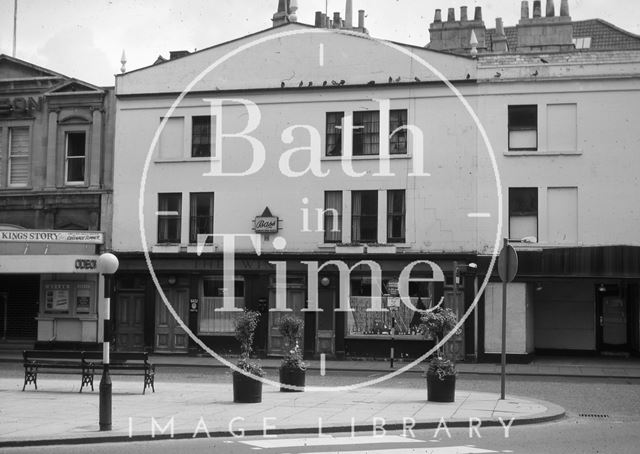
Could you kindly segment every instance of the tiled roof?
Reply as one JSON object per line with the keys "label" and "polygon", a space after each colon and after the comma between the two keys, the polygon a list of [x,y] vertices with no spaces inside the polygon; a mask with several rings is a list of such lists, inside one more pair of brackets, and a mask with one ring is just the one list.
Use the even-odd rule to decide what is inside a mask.
{"label": "tiled roof", "polygon": [[[590,19],[592,20],[573,21],[573,38],[591,37],[591,42],[590,50],[603,50],[640,49],[640,36],[626,31],[608,22],[601,19]],[[517,27],[504,27],[510,51],[515,51],[517,44]],[[486,41],[488,49],[495,33],[495,29],[487,29]]]}

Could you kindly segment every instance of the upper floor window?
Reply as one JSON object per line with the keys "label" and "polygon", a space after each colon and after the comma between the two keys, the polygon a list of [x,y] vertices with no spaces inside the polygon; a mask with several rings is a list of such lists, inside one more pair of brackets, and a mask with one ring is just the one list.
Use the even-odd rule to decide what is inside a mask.
{"label": "upper floor window", "polygon": [[8,171],[8,182],[9,186],[14,186],[19,187],[28,185],[30,180],[30,132],[29,127],[13,127],[9,129],[9,148]]}
{"label": "upper floor window", "polygon": [[378,191],[374,190],[370,191],[352,191],[352,242],[377,242],[378,222]]}
{"label": "upper floor window", "polygon": [[374,155],[379,155],[379,139],[380,134],[379,127],[379,111],[360,111],[353,114],[353,156]]}
{"label": "upper floor window", "polygon": [[[189,243],[198,243],[198,234],[213,234],[214,193],[191,193],[190,198],[190,220]],[[212,237],[207,237],[207,243],[212,243]]]}
{"label": "upper floor window", "polygon": [[324,243],[339,243],[342,239],[342,191],[326,191],[325,194],[324,221]]}
{"label": "upper floor window", "polygon": [[68,184],[81,184],[85,182],[86,154],[86,132],[69,132],[66,134],[65,147],[65,182]]}
{"label": "upper floor window", "polygon": [[389,190],[387,193],[387,242],[405,242],[405,190]]}
{"label": "upper floor window", "polygon": [[211,157],[211,116],[194,116],[192,119],[192,146],[191,157]]}
{"label": "upper floor window", "polygon": [[509,237],[515,240],[522,240],[529,237],[533,242],[537,242],[538,234],[538,188],[509,188]]}
{"label": "upper floor window", "polygon": [[508,109],[508,149],[514,151],[536,151],[538,148],[538,112],[537,105],[510,105]]}
{"label": "upper floor window", "polygon": [[326,115],[326,156],[341,156],[342,152],[342,121],[344,116],[344,112],[328,112]]}
{"label": "upper floor window", "polygon": [[[353,112],[353,148],[352,152],[353,156],[375,156],[380,154],[380,111],[359,111]],[[407,109],[398,109],[389,111],[389,154],[407,154]],[[326,156],[342,156],[342,123],[344,116],[344,112],[329,112],[326,116]]]}
{"label": "upper floor window", "polygon": [[158,243],[181,243],[181,217],[182,193],[160,193],[158,196]]}

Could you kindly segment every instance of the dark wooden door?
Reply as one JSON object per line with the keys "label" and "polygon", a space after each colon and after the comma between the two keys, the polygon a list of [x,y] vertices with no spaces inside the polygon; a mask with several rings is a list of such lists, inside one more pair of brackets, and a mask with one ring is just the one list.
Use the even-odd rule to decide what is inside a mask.
{"label": "dark wooden door", "polygon": [[142,351],[144,348],[144,293],[119,293],[116,305],[116,349],[119,351]]}
{"label": "dark wooden door", "polygon": [[[167,308],[159,294],[157,294],[156,300],[155,351],[160,352],[186,353],[188,349],[188,336]],[[174,288],[176,289],[165,289],[164,292],[169,302],[177,314],[185,324],[188,322],[188,289]]]}
{"label": "dark wooden door", "polygon": [[[301,312],[305,305],[305,290],[302,288],[287,288],[286,293],[286,307],[294,310],[291,312],[269,312],[269,319],[268,354],[271,355],[281,356],[285,354],[285,349],[293,346],[286,346],[282,336],[279,331],[279,326],[281,318],[286,315],[292,315],[304,321],[304,313]],[[275,308],[275,289],[270,290],[270,308]],[[298,344],[301,351],[304,351],[304,332],[301,332]]]}

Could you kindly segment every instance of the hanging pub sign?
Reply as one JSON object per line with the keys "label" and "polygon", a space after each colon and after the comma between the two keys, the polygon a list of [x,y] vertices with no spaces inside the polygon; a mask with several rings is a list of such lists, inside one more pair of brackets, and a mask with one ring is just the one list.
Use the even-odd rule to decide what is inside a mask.
{"label": "hanging pub sign", "polygon": [[253,230],[257,233],[266,234],[277,233],[279,229],[279,219],[277,216],[273,216],[268,207],[266,207],[262,214],[254,218],[254,226]]}

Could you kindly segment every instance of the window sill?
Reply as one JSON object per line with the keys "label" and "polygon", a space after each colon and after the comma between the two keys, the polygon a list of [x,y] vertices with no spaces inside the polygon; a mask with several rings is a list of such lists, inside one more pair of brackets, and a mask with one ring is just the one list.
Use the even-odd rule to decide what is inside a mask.
{"label": "window sill", "polygon": [[187,157],[189,158],[182,157],[177,158],[173,158],[155,159],[154,163],[158,164],[173,163],[178,163],[199,162],[211,162],[212,158],[210,157]]}
{"label": "window sill", "polygon": [[[215,244],[208,244],[210,245],[206,245],[201,249],[200,253],[213,253],[218,252],[219,247]],[[186,249],[187,253],[191,253],[196,254],[198,253],[198,245],[194,244],[189,244]]]}
{"label": "window sill", "polygon": [[579,156],[583,154],[581,151],[508,151],[503,153],[505,157],[506,156],[512,157],[523,156]]}
{"label": "window sill", "polygon": [[[359,339],[363,340],[367,339],[376,340],[387,340],[391,339],[391,334],[345,334],[345,340],[350,339]],[[426,341],[422,335],[412,335],[394,334],[394,340],[403,340]]]}
{"label": "window sill", "polygon": [[[355,161],[377,160],[381,159],[378,153],[377,155],[355,155],[351,156],[351,160]],[[408,154],[390,154],[389,158],[392,160],[397,159],[411,159],[413,155],[406,153]],[[326,156],[326,155],[321,158],[322,161],[342,161],[345,156]]]}
{"label": "window sill", "polygon": [[152,246],[151,251],[151,252],[156,253],[179,253],[181,248],[180,245],[176,244],[168,244],[164,245],[156,245]]}

